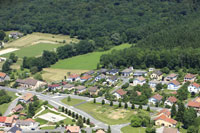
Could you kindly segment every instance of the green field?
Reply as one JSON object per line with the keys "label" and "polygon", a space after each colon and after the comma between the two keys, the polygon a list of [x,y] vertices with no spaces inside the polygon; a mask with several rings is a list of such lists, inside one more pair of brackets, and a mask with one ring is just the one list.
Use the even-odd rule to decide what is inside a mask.
{"label": "green field", "polygon": [[[19,48],[21,49],[13,52],[14,53],[19,57],[22,58],[26,56],[27,57],[33,57],[42,55],[42,53],[44,50],[53,51],[54,49],[55,48],[56,48],[62,45],[63,44],[50,44],[41,43],[37,44],[25,47]],[[11,54],[9,53],[2,56],[7,57]]]}
{"label": "green field", "polygon": [[68,105],[73,106],[82,102],[84,102],[84,100],[76,99],[72,99],[71,97],[71,101],[68,102],[67,99],[69,98],[65,98],[61,100],[63,101],[62,102]]}
{"label": "green field", "polygon": [[129,126],[125,126],[127,127],[124,127],[121,129],[122,133],[145,133],[145,128],[140,127],[140,128],[133,127]]}
{"label": "green field", "polygon": [[3,115],[7,109],[12,101],[17,98],[17,97],[14,92],[11,92],[7,91],[7,94],[12,97],[11,102],[9,103],[7,103],[0,105],[0,111]]}
{"label": "green field", "polygon": [[72,69],[85,70],[89,70],[96,69],[97,65],[99,62],[101,55],[108,53],[115,49],[116,50],[118,50],[130,47],[132,45],[128,44],[124,44],[117,46],[113,48],[110,50],[103,52],[94,52],[82,55],[77,56],[70,58],[58,61],[57,63],[51,66],[51,68],[64,69]]}
{"label": "green field", "polygon": [[48,126],[40,128],[42,130],[51,130],[55,129],[55,126]]}

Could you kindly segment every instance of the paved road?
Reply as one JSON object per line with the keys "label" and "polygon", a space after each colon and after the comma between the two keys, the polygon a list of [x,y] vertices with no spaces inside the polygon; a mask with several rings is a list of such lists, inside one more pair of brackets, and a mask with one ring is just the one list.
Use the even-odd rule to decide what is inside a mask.
{"label": "paved road", "polygon": [[17,98],[13,101],[11,103],[6,111],[3,116],[8,116],[11,112],[12,110],[17,104],[19,97]]}

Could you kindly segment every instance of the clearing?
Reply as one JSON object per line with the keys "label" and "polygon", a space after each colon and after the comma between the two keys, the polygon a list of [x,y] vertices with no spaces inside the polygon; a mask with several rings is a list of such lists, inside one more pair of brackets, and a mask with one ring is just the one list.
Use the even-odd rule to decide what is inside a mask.
{"label": "clearing", "polygon": [[73,106],[78,104],[84,102],[84,100],[76,99],[71,98],[71,101],[67,101],[68,98],[65,98],[61,100],[63,103],[68,105]]}
{"label": "clearing", "polygon": [[116,46],[111,49],[107,51],[101,52],[94,52],[82,55],[77,56],[70,58],[62,60],[60,60],[55,64],[51,66],[51,68],[60,69],[70,69],[87,70],[92,70],[97,68],[97,64],[99,63],[101,55],[111,52],[113,50],[118,50],[130,47],[132,45],[128,44],[121,44],[123,45]]}
{"label": "clearing", "polygon": [[122,133],[145,133],[145,128],[141,127],[135,128],[137,127],[131,127],[130,125],[125,127],[124,127],[121,129]]}
{"label": "clearing", "polygon": [[92,116],[96,119],[100,120],[101,121],[110,125],[121,124],[127,123],[131,121],[131,117],[132,115],[137,113],[138,112],[136,108],[135,110],[120,108],[112,106],[114,107],[112,107],[108,105],[103,105],[96,103],[98,104],[89,103],[85,103],[78,106],[76,107],[86,112]]}

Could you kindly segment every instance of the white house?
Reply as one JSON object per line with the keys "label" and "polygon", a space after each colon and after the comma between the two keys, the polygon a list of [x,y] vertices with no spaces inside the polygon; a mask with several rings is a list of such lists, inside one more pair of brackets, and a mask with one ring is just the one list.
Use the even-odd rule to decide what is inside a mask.
{"label": "white house", "polygon": [[10,78],[6,73],[0,72],[0,82],[3,82],[7,80],[7,81],[11,79]]}
{"label": "white house", "polygon": [[118,76],[114,75],[116,76],[109,77],[106,81],[110,83],[108,84],[115,84],[118,80]]}
{"label": "white house", "polygon": [[127,77],[132,75],[133,73],[133,67],[128,68],[124,69],[121,73],[122,76]]}
{"label": "white house", "polygon": [[17,126],[24,130],[35,130],[39,127],[39,123],[34,121],[35,120],[29,119],[25,119],[27,120],[17,120],[16,122],[16,126]]}
{"label": "white house", "polygon": [[165,101],[164,105],[172,106],[173,104],[177,102],[177,101],[176,97],[172,96],[171,96]]}
{"label": "white house", "polygon": [[171,90],[178,90],[181,86],[179,82],[175,80],[174,80],[168,83],[168,89]]}
{"label": "white house", "polygon": [[191,94],[192,92],[196,93],[200,92],[200,85],[194,82],[195,83],[193,83],[188,86],[188,90]]}
{"label": "white house", "polygon": [[102,79],[105,79],[107,77],[103,74],[100,75],[99,74],[96,78],[95,76],[95,81],[98,81]]}
{"label": "white house", "polygon": [[149,80],[148,86],[149,84],[150,88],[156,88],[156,85],[160,83],[159,81],[155,80],[151,80],[150,82]]}
{"label": "white house", "polygon": [[186,74],[184,78],[184,82],[194,82],[196,78],[196,75],[194,75],[189,73],[187,74]]}
{"label": "white house", "polygon": [[80,75],[76,74],[71,74],[67,79],[68,82],[72,82],[80,80]]}
{"label": "white house", "polygon": [[146,83],[146,79],[143,77],[137,77],[137,78],[133,80],[133,86],[139,85],[143,86],[142,85]]}
{"label": "white house", "polygon": [[157,94],[155,95],[150,98],[149,98],[148,102],[151,104],[155,104],[160,102],[161,101],[163,97],[161,95]]}
{"label": "white house", "polygon": [[127,92],[122,89],[118,89],[113,95],[116,96],[117,99],[119,99],[123,97]]}
{"label": "white house", "polygon": [[178,76],[177,74],[173,73],[172,73],[165,78],[166,81],[170,81],[177,80]]}

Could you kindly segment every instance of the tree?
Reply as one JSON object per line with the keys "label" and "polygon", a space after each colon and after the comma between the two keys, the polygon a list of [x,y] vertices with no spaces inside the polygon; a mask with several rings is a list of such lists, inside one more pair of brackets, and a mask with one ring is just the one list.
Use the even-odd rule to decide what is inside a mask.
{"label": "tree", "polygon": [[113,106],[113,101],[110,101],[110,106]]}
{"label": "tree", "polygon": [[18,59],[18,57],[14,54],[16,53],[11,53],[9,57],[9,59],[11,59],[13,63],[16,63]]}
{"label": "tree", "polygon": [[193,108],[189,108],[184,111],[183,120],[184,127],[187,128],[192,125],[197,117],[197,113]]}
{"label": "tree", "polygon": [[31,102],[28,107],[28,111],[27,116],[28,118],[32,118],[35,114],[34,108]]}
{"label": "tree", "polygon": [[94,97],[93,102],[94,103],[96,103],[96,99]]}
{"label": "tree", "polygon": [[121,106],[121,102],[120,100],[118,107],[120,108]]}
{"label": "tree", "polygon": [[163,87],[161,83],[160,83],[156,85],[156,91],[160,91],[162,88]]}
{"label": "tree", "polygon": [[62,112],[66,111],[65,110],[64,106],[63,108],[62,106]]}
{"label": "tree", "polygon": [[141,103],[138,108],[141,109],[143,108]]}
{"label": "tree", "polygon": [[2,67],[2,71],[6,73],[10,71],[10,65],[11,65],[9,61],[5,61],[5,62]]}
{"label": "tree", "polygon": [[88,126],[90,123],[90,119],[88,118],[86,123],[87,123]]}
{"label": "tree", "polygon": [[133,104],[132,103],[131,109],[135,109],[135,105]]}
{"label": "tree", "polygon": [[70,102],[71,100],[71,98],[72,97],[68,96],[67,101]]}
{"label": "tree", "polygon": [[0,30],[0,41],[4,40],[4,39],[6,35],[4,31]]}
{"label": "tree", "polygon": [[71,110],[69,110],[68,113],[69,116],[71,116]]}
{"label": "tree", "polygon": [[83,123],[86,123],[86,118],[84,116],[83,121]]}
{"label": "tree", "polygon": [[68,114],[68,110],[69,109],[65,108],[65,114]]}
{"label": "tree", "polygon": [[111,133],[111,131],[112,133],[111,128],[109,124],[107,131],[107,133]]}
{"label": "tree", "polygon": [[146,133],[156,133],[156,129],[152,127],[147,127],[145,130]]}
{"label": "tree", "polygon": [[103,106],[105,104],[105,100],[103,98],[102,103]]}
{"label": "tree", "polygon": [[189,84],[187,81],[187,83],[183,85],[179,90],[178,88],[177,94],[177,98],[181,101],[185,100],[189,97],[188,96],[189,93],[187,89]]}
{"label": "tree", "polygon": [[42,75],[39,73],[38,73],[33,77],[37,80],[43,81]]}
{"label": "tree", "polygon": [[199,127],[191,126],[187,129],[187,133],[198,133],[198,128]]}
{"label": "tree", "polygon": [[126,102],[124,108],[127,109],[128,108],[128,104]]}
{"label": "tree", "polygon": [[76,119],[80,118],[79,117],[78,113],[77,115],[76,113]]}
{"label": "tree", "polygon": [[176,116],[176,106],[177,105],[173,104],[171,110],[171,116],[172,118]]}
{"label": "tree", "polygon": [[147,111],[150,111],[150,106],[148,106],[147,109]]}
{"label": "tree", "polygon": [[78,127],[79,125],[81,129],[83,126],[83,122],[81,118],[78,118],[78,120],[76,124]]}
{"label": "tree", "polygon": [[132,118],[131,122],[131,126],[134,127],[140,127],[142,124],[142,119],[136,115],[135,114]]}
{"label": "tree", "polygon": [[184,104],[181,102],[179,103],[178,104],[178,112],[176,114],[176,120],[182,122],[183,122],[183,119],[185,108]]}

